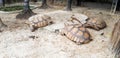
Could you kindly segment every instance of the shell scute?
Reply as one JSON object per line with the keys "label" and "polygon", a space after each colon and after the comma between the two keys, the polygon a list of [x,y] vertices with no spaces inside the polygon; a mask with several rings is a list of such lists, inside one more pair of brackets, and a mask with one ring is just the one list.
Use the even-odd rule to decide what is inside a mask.
{"label": "shell scute", "polygon": [[[74,26],[76,25],[68,25],[63,28],[64,29],[64,33],[67,34],[65,36],[69,39],[77,44],[83,44],[87,43],[91,41],[91,37],[89,33],[86,28],[82,26],[76,27]],[[73,26],[70,30],[69,27],[71,26]]]}
{"label": "shell scute", "polygon": [[29,27],[31,28],[31,31],[35,31],[35,29],[39,28],[44,27],[51,24],[51,22],[53,22],[50,16],[46,15],[37,15],[33,16],[28,19],[30,23],[29,25],[33,27]]}
{"label": "shell scute", "polygon": [[92,18],[88,20],[87,21],[84,25],[86,28],[91,28],[99,31],[99,30],[103,29],[107,26],[105,21],[101,19],[97,18]]}

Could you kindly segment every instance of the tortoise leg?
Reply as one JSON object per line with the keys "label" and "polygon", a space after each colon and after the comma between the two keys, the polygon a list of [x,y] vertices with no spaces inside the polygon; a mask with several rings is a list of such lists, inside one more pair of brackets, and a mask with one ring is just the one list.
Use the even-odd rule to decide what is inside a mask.
{"label": "tortoise leg", "polygon": [[86,23],[82,25],[84,26],[82,27],[84,27],[88,28],[89,26],[90,25]]}
{"label": "tortoise leg", "polygon": [[66,36],[66,35],[63,29],[60,29],[59,32],[62,36]]}
{"label": "tortoise leg", "polygon": [[92,42],[92,39],[89,39],[85,40],[84,44],[86,44],[90,42],[91,40]]}
{"label": "tortoise leg", "polygon": [[94,27],[98,32],[99,30],[99,28],[98,27],[94,25]]}
{"label": "tortoise leg", "polygon": [[77,45],[81,45],[85,43],[77,42],[76,43]]}
{"label": "tortoise leg", "polygon": [[30,29],[33,33],[36,29],[38,28],[36,28],[32,25],[30,25]]}
{"label": "tortoise leg", "polygon": [[59,33],[63,36],[65,36],[67,35],[63,32],[61,32]]}

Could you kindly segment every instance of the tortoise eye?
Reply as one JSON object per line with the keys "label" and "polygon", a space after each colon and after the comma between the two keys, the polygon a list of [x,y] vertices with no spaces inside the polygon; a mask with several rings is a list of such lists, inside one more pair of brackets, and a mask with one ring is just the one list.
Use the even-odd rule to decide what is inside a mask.
{"label": "tortoise eye", "polygon": [[85,20],[87,21],[91,19],[89,18],[87,19]]}
{"label": "tortoise eye", "polygon": [[53,22],[51,21],[48,23],[53,24]]}

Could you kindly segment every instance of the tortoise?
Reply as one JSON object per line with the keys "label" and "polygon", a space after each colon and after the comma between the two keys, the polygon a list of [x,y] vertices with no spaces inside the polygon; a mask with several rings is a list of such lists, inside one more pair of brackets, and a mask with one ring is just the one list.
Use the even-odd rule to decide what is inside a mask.
{"label": "tortoise", "polygon": [[107,28],[106,22],[104,20],[96,18],[95,16],[94,18],[91,18],[90,20],[90,18],[86,20],[86,22],[83,26],[87,28],[91,28],[97,30],[98,31],[105,28],[106,26]]}
{"label": "tortoise", "polygon": [[92,40],[91,37],[91,36],[88,30],[79,24],[71,24],[65,23],[64,25],[66,26],[64,28],[59,30],[60,34],[67,37],[69,39],[79,45],[81,44],[85,44],[90,42]]}
{"label": "tortoise", "polygon": [[30,27],[30,28],[32,32],[39,28],[44,27],[48,25],[53,24],[53,22],[50,16],[46,15],[36,15],[29,18],[30,25],[29,23]]}

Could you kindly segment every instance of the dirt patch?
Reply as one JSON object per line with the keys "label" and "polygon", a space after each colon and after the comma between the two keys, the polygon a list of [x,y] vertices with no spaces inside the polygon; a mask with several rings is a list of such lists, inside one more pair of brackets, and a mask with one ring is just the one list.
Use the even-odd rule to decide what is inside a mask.
{"label": "dirt patch", "polygon": [[[100,10],[84,8],[76,8],[72,11],[74,12],[62,12],[58,11],[47,15],[50,15],[54,20],[55,22],[56,23],[43,28],[40,28],[34,32],[31,32],[28,25],[27,24],[26,25],[24,20],[16,20],[15,17],[17,13],[9,14],[0,14],[1,17],[4,23],[8,25],[8,28],[4,31],[0,33],[0,58],[35,58],[113,58],[110,50],[109,45],[110,35],[112,30],[115,23],[120,17],[119,15],[111,15],[102,10],[100,11]],[[55,29],[59,29],[63,27],[63,23],[67,21],[66,19],[69,19],[72,14],[75,13],[83,13],[84,11],[87,12],[91,12],[89,13],[93,15],[91,16],[98,16],[102,18],[100,19],[104,19],[107,23],[108,27],[100,31],[96,31],[91,29],[88,29],[90,32],[92,36],[93,41],[90,42],[90,43],[82,45],[76,45],[76,44],[65,37],[53,32]],[[39,9],[35,9],[34,12],[40,14],[47,13],[55,10],[52,9],[44,10],[43,9],[37,10]],[[30,38],[30,36],[35,36],[35,38]],[[101,35],[101,33],[104,33],[104,35]],[[104,14],[102,14],[98,13],[101,12]]]}

